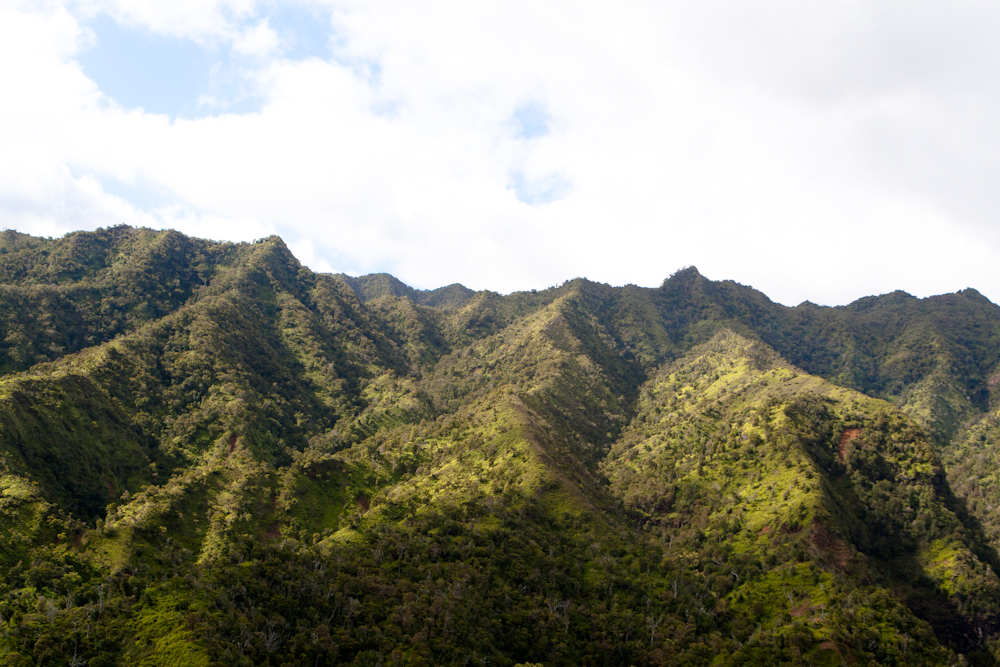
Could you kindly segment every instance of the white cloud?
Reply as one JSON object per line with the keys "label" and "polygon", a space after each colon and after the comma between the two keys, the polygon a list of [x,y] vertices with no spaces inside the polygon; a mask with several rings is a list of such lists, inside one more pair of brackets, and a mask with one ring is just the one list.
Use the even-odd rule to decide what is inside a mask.
{"label": "white cloud", "polygon": [[256,6],[255,0],[171,0],[167,2],[160,0],[83,0],[76,5],[81,16],[88,17],[100,13],[107,13],[124,25],[139,28],[158,35],[194,40],[205,43],[213,43],[221,39],[227,41],[239,35],[239,22],[254,15]]}
{"label": "white cloud", "polygon": [[252,27],[243,30],[233,44],[233,50],[239,54],[261,57],[269,55],[277,50],[281,44],[277,34],[269,26],[266,18]]}
{"label": "white cloud", "polygon": [[[947,5],[845,2],[823,7],[787,2],[752,8],[736,2],[577,4],[571,10],[547,3],[328,3],[334,58],[284,59],[270,5],[237,0],[212,3],[110,3],[34,10],[0,9],[0,59],[0,87],[9,103],[0,108],[0,212],[7,224],[40,234],[125,222],[178,228],[190,234],[245,240],[278,232],[311,267],[357,273],[385,269],[420,288],[456,282],[503,291],[551,285],[581,274],[600,281],[654,285],[682,265],[694,264],[713,279],[734,278],[786,303],[837,303],[898,288],[925,295],[972,285],[998,301],[1000,281],[991,269],[1000,250],[992,215],[997,206],[997,131],[991,115],[998,101],[997,12],[982,4]],[[188,39],[257,58],[243,74],[265,100],[259,112],[184,120],[118,108],[72,61],[89,39],[80,22],[98,10],[158,35]],[[154,190],[165,203],[137,208],[112,193],[111,182]]]}

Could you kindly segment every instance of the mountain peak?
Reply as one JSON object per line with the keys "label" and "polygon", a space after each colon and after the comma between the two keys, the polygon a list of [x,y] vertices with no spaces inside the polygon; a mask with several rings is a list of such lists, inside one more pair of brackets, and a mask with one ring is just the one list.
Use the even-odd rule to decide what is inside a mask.
{"label": "mountain peak", "polygon": [[421,290],[413,288],[387,273],[377,273],[354,277],[341,273],[333,275],[348,285],[363,303],[385,297],[405,297],[418,304],[441,308],[455,308],[469,300],[476,292],[457,283],[432,290]]}
{"label": "mountain peak", "polygon": [[670,275],[663,283],[678,281],[676,282],[683,282],[692,281],[703,277],[702,275],[694,265],[689,265],[679,269]]}

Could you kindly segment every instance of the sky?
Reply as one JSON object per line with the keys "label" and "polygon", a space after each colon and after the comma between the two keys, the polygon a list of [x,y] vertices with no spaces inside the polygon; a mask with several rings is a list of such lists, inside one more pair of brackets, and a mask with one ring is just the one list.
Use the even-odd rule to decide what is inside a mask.
{"label": "sky", "polygon": [[677,270],[694,264],[708,278],[750,284],[778,302],[835,305],[899,289],[921,297],[973,287],[1000,303],[1000,6],[995,3],[850,0],[834,2],[711,0],[692,2],[401,2],[209,0],[0,0],[0,227],[46,237],[119,224],[175,229],[198,237],[241,242],[278,233],[301,262],[315,270],[356,275],[385,271],[422,290],[454,283],[502,292],[549,287],[580,276],[615,285],[656,286]]}

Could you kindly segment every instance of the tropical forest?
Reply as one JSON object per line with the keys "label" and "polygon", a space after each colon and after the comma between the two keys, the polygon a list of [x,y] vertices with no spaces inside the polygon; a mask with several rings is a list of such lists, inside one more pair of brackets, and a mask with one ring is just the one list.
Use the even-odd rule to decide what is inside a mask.
{"label": "tropical forest", "polygon": [[1000,665],[1000,308],[973,289],[922,299],[897,291],[835,307],[778,304],[747,285],[707,279],[691,266],[672,273],[658,287],[610,286],[578,277],[553,288],[505,294],[454,286],[417,290],[388,275],[323,274],[304,268],[278,236],[235,244],[122,225],[50,238],[0,231],[0,666],[357,666]]}

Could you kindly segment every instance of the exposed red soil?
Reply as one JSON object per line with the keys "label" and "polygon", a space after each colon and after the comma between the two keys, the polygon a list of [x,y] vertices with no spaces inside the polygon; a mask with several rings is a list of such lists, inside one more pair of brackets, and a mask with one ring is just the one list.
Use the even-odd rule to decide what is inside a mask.
{"label": "exposed red soil", "polygon": [[764,535],[770,533],[771,529],[769,525],[764,525],[758,533],[758,535]]}
{"label": "exposed red soil", "polygon": [[235,448],[236,444],[238,440],[238,436],[234,434],[230,437],[228,445],[229,445],[228,452],[230,454],[232,454]]}
{"label": "exposed red soil", "polygon": [[845,452],[847,444],[861,435],[863,429],[855,427],[845,429],[840,439],[838,447],[840,461],[843,462],[845,458]]}
{"label": "exposed red soil", "polygon": [[794,617],[801,617],[806,615],[811,612],[814,608],[811,603],[811,600],[807,599],[796,607],[790,609],[789,614]]}
{"label": "exposed red soil", "polygon": [[368,511],[370,506],[368,498],[363,494],[359,494],[355,500],[356,504],[360,507],[365,511]]}

